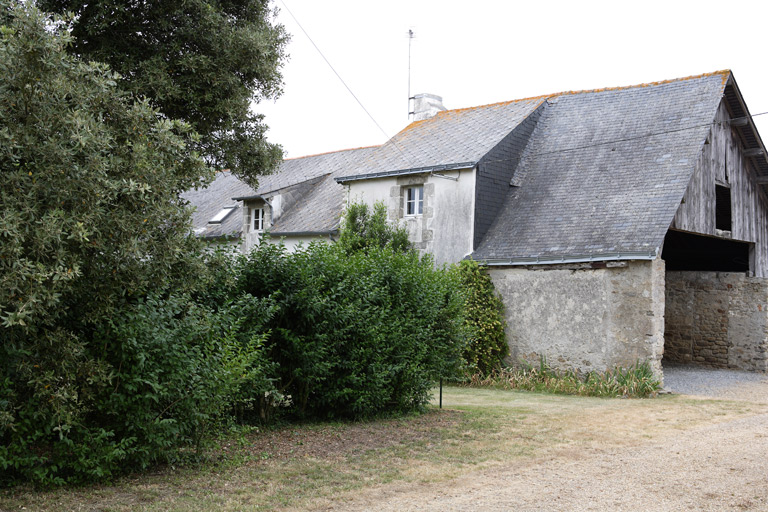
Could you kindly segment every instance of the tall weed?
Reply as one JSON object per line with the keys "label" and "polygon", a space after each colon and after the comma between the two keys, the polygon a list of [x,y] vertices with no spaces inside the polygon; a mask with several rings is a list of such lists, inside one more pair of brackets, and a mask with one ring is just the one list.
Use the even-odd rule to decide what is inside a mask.
{"label": "tall weed", "polygon": [[476,374],[462,384],[472,387],[489,387],[587,396],[641,398],[656,396],[661,387],[659,380],[654,376],[649,364],[645,362],[639,362],[628,368],[617,367],[603,372],[590,372],[582,375],[573,370],[554,370],[542,358],[538,367],[522,364],[516,368],[505,368],[494,370],[489,375]]}

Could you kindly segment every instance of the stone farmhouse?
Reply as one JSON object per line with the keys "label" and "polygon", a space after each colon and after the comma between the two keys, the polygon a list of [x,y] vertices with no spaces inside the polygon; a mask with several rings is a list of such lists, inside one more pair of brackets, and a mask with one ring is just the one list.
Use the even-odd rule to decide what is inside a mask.
{"label": "stone farmhouse", "polygon": [[446,110],[438,96],[416,95],[414,122],[383,145],[285,160],[277,174],[262,178],[256,191],[223,171],[207,189],[188,192],[185,197],[195,208],[195,233],[211,240],[229,240],[247,251],[267,232],[290,247],[315,239],[334,240],[345,203],[352,201],[385,202],[390,220],[405,226],[416,249],[433,254],[438,265],[471,258],[485,263],[505,303],[511,358],[536,363],[542,356],[555,367],[597,371],[647,360],[662,377],[662,360],[768,372],[768,156],[731,71],[720,72],[636,86],[554,94],[464,109]]}

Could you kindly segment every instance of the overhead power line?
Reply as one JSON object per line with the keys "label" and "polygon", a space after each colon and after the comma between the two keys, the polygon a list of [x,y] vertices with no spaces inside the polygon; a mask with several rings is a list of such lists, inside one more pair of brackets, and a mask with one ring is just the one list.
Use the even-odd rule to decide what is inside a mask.
{"label": "overhead power line", "polygon": [[282,4],[293,19],[326,63],[351,95],[380,131],[386,137],[386,142],[393,143],[392,144],[406,161],[410,161],[409,156],[405,154],[401,148],[397,143],[380,125],[373,116],[366,108],[361,101],[343,79],[310,36],[292,12],[288,7],[284,0],[280,0]]}
{"label": "overhead power line", "polygon": [[282,4],[293,19],[326,63],[363,110],[387,139],[391,138],[379,124],[370,112],[366,108],[360,100],[354,93],[329,61],[298,20],[288,7],[284,0],[280,0]]}

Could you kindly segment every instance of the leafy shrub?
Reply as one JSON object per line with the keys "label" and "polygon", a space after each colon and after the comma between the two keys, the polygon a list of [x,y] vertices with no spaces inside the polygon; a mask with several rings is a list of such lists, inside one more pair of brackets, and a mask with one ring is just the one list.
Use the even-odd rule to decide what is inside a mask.
{"label": "leafy shrub", "polygon": [[387,213],[385,204],[379,201],[374,204],[372,210],[366,203],[351,203],[346,208],[341,222],[342,227],[338,243],[346,252],[353,253],[375,247],[381,248],[389,246],[396,252],[404,252],[410,250],[410,244],[405,228],[387,222]]}
{"label": "leafy shrub", "polygon": [[[254,397],[270,391],[273,366],[264,357],[265,335],[246,334],[241,327],[243,314],[248,312],[252,322],[258,311],[265,322],[272,309],[268,301],[245,297],[214,315],[180,295],[166,298],[151,296],[133,305],[127,306],[111,321],[100,328],[88,344],[74,336],[62,334],[50,340],[51,355],[34,365],[9,364],[11,371],[0,385],[0,404],[6,404],[5,422],[0,426],[0,466],[5,484],[20,479],[42,484],[57,484],[101,479],[129,468],[141,468],[177,457],[181,446],[197,448],[226,422],[233,407],[246,405]],[[6,347],[4,355],[15,355]]]}
{"label": "leafy shrub", "polygon": [[[242,333],[243,313],[255,316],[260,309],[262,318],[271,311],[268,301],[245,297],[223,309],[217,315],[182,298],[172,297],[166,300],[150,297],[127,311],[96,339],[97,344],[103,339],[107,358],[116,370],[114,376],[115,388],[100,406],[100,413],[109,416],[129,415],[131,419],[125,430],[115,429],[119,437],[135,438],[142,451],[134,459],[142,465],[165,459],[167,449],[174,450],[180,443],[198,447],[203,439],[218,431],[218,423],[225,420],[232,407],[268,390],[270,364],[262,357],[266,334]],[[101,424],[114,424],[109,418],[104,418]]]}
{"label": "leafy shrub", "polygon": [[485,376],[501,366],[509,350],[505,334],[504,304],[496,291],[490,278],[483,268],[476,262],[472,260],[464,260],[454,267],[465,295],[464,310],[465,326],[468,333],[469,340],[465,348],[463,356],[466,364],[466,372],[468,376],[478,374]]}
{"label": "leafy shrub", "polygon": [[267,344],[270,358],[278,364],[279,392],[293,396],[295,414],[326,418],[360,418],[391,411],[405,411],[420,407],[428,400],[434,380],[455,371],[463,344],[461,333],[461,301],[454,275],[435,269],[431,258],[421,258],[413,251],[396,251],[390,246],[367,246],[366,251],[348,252],[344,246],[315,243],[290,255],[280,246],[263,244],[241,260],[237,272],[241,277],[241,291],[274,301],[276,312],[269,325],[272,334]]}
{"label": "leafy shrub", "polygon": [[654,376],[650,366],[647,362],[638,363],[628,368],[617,367],[603,372],[590,372],[582,375],[573,370],[563,371],[553,370],[542,357],[538,368],[523,363],[519,368],[499,368],[486,375],[475,374],[466,384],[471,387],[491,387],[505,389],[513,389],[588,396],[641,398],[655,396],[661,388],[659,380]]}
{"label": "leafy shrub", "polygon": [[188,124],[171,120],[117,88],[118,77],[104,64],[81,61],[66,52],[72,40],[65,19],[49,17],[36,9],[33,2],[0,1],[0,167],[4,172],[0,188],[0,455],[0,484],[23,479],[42,484],[101,479],[122,468],[140,467],[176,456],[179,447],[198,445],[227,415],[223,412],[242,401],[248,388],[268,389],[270,367],[262,358],[263,330],[244,330],[237,308],[270,312],[270,302],[244,296],[214,312],[195,305],[185,294],[206,284],[196,277],[207,272],[195,238],[189,236],[189,213],[178,199],[180,193],[213,177],[204,160],[188,148],[198,140]]}

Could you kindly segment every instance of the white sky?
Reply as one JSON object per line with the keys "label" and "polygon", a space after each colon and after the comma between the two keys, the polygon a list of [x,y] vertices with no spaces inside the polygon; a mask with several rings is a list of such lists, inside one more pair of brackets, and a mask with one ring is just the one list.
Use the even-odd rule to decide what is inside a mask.
{"label": "white sky", "polygon": [[[768,2],[764,1],[605,1],[399,0],[373,1],[349,0],[274,0],[281,12],[278,19],[293,36],[288,48],[290,59],[284,69],[284,93],[278,100],[261,103],[254,108],[266,116],[270,140],[283,145],[287,158],[382,143],[388,139],[366,114],[328,66],[284,7],[290,9],[312,39],[389,137],[408,125],[408,29],[415,31],[411,49],[411,95],[424,92],[440,95],[449,110],[558,92],[629,85],[731,69],[752,115],[768,110],[768,71],[765,54],[768,30]],[[768,115],[755,118],[764,140],[768,144]]]}

